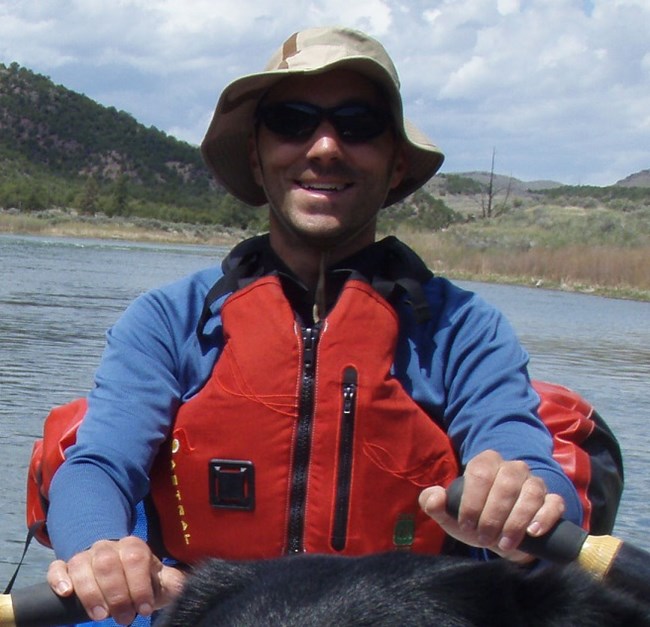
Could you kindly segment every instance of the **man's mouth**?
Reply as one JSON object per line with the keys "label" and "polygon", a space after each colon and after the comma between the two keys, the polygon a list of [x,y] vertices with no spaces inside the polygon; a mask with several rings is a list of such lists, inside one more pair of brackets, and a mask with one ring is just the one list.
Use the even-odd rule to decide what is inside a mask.
{"label": "man's mouth", "polygon": [[298,185],[303,189],[310,191],[323,192],[340,192],[345,190],[351,187],[352,183],[328,183],[308,182],[304,182],[298,181]]}

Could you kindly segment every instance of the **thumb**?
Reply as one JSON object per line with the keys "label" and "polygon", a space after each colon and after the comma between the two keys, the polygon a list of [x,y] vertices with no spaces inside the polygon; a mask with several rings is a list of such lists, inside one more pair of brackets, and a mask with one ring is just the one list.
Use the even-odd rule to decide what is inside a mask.
{"label": "thumb", "polygon": [[185,583],[186,575],[180,569],[169,566],[163,565],[158,575],[159,589],[156,598],[156,610],[164,607],[174,600],[181,592]]}
{"label": "thumb", "polygon": [[445,489],[441,486],[432,486],[424,489],[420,494],[419,499],[419,504],[422,509],[427,515],[440,524],[444,524],[453,520],[446,511],[447,499],[447,494]]}

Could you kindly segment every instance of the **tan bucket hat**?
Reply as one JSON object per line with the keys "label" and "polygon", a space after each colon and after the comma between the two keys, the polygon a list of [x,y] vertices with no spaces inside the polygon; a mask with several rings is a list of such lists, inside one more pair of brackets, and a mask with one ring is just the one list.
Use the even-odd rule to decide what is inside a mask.
{"label": "tan bucket hat", "polygon": [[399,78],[393,63],[384,48],[379,42],[359,31],[337,27],[309,29],[293,34],[273,56],[263,72],[245,76],[234,81],[225,88],[218,102],[210,125],[201,146],[202,154],[219,182],[234,196],[246,203],[256,206],[268,202],[263,190],[255,181],[249,164],[248,139],[253,128],[255,112],[259,101],[272,86],[288,76],[318,74],[340,67],[358,72],[381,86],[387,95],[396,128],[405,140],[408,168],[404,178],[398,187],[390,191],[384,206],[388,206],[404,198],[422,186],[442,165],[445,156],[431,141],[403,117]]}

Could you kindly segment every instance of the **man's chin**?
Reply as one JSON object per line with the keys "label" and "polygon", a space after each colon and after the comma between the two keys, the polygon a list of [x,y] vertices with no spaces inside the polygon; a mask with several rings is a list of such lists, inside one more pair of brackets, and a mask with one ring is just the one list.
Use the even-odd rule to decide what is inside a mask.
{"label": "man's chin", "polygon": [[374,230],[375,220],[371,220],[367,224],[359,225],[344,224],[333,215],[313,215],[288,218],[281,214],[274,212],[272,219],[288,237],[295,247],[300,248],[306,247],[318,250],[329,251],[339,248],[343,246],[347,247],[359,248],[372,242],[374,238]]}
{"label": "man's chin", "polygon": [[311,219],[288,221],[283,224],[290,230],[294,238],[299,242],[312,246],[326,248],[330,247],[348,239],[353,232],[331,216],[324,216]]}

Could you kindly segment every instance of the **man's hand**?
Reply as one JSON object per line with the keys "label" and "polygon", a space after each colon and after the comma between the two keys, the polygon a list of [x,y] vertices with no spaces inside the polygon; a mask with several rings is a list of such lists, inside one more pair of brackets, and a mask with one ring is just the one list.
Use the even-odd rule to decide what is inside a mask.
{"label": "man's hand", "polygon": [[515,550],[526,534],[536,537],[548,532],[563,515],[565,507],[561,496],[548,493],[543,480],[532,475],[527,465],[520,461],[505,461],[497,452],[488,450],[478,455],[467,464],[464,475],[464,487],[457,520],[446,512],[446,492],[440,485],[427,488],[420,494],[419,503],[423,510],[442,527],[447,534],[468,545],[487,548],[508,559],[520,562],[529,561],[530,556]]}
{"label": "man's hand", "polygon": [[150,616],[154,610],[164,607],[179,593],[184,582],[184,574],[177,569],[164,565],[155,557],[146,543],[137,537],[130,536],[117,541],[99,541],[89,549],[74,556],[67,562],[57,560],[51,563],[48,572],[48,582],[54,591],[61,596],[76,594],[92,621],[102,620],[110,616],[120,624],[129,625],[137,615]]}

